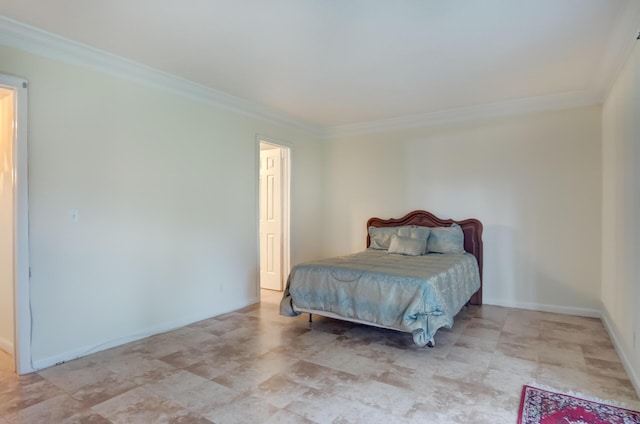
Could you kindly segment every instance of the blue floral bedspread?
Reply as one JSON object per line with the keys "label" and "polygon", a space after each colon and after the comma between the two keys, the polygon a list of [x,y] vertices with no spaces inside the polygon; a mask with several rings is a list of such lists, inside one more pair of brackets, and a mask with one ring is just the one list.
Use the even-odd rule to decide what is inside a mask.
{"label": "blue floral bedspread", "polygon": [[414,342],[420,346],[434,343],[434,335],[440,327],[452,327],[454,317],[480,287],[479,269],[475,257],[469,253],[455,254],[440,254],[434,253],[418,256],[409,256],[390,254],[383,250],[368,249],[359,253],[296,265],[291,271],[280,307],[280,315],[291,316],[299,315],[299,310],[322,311],[345,318],[412,333]]}

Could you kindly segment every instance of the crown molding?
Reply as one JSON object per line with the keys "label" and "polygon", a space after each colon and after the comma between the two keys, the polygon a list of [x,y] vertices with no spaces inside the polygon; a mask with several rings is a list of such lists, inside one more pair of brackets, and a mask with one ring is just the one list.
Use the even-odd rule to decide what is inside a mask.
{"label": "crown molding", "polygon": [[31,26],[0,16],[0,44],[66,63],[95,70],[210,104],[243,115],[299,129],[319,138],[328,139],[458,123],[552,110],[601,104],[606,96],[632,50],[640,23],[640,2],[630,1],[620,11],[615,29],[607,43],[606,54],[597,75],[587,89],[583,90],[456,108],[425,113],[330,127],[324,127],[300,121],[261,105],[185,79],[92,47],[63,38]]}
{"label": "crown molding", "polygon": [[602,103],[602,97],[598,92],[586,91],[575,91],[551,95],[518,99],[506,101],[445,110],[381,120],[337,126],[328,130],[326,138],[333,138],[354,136],[427,127],[431,127],[459,123],[546,111],[597,105]]}
{"label": "crown molding", "polygon": [[250,117],[268,121],[277,124],[296,128],[307,132],[315,136],[322,136],[326,133],[323,128],[293,119],[286,115],[249,101],[202,85],[119,56],[56,35],[5,17],[0,15],[0,45],[6,46],[65,63],[90,69],[190,98]]}
{"label": "crown molding", "polygon": [[637,42],[637,37],[640,30],[640,1],[632,0],[622,6],[614,23],[614,30],[606,43],[605,54],[596,75],[587,88],[583,90],[490,103],[393,118],[331,127],[327,131],[326,138],[346,137],[424,127],[429,127],[538,112],[596,105],[603,103]]}

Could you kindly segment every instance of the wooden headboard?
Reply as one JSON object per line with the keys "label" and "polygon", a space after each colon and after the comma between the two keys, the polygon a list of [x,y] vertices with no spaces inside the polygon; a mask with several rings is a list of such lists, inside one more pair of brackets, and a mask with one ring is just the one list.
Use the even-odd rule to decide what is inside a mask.
{"label": "wooden headboard", "polygon": [[477,260],[479,267],[481,285],[479,290],[470,298],[470,303],[474,305],[482,305],[482,281],[483,259],[483,252],[482,235],[483,227],[480,221],[476,219],[468,219],[460,221],[456,221],[451,219],[441,219],[426,211],[421,210],[417,210],[408,213],[403,218],[393,219],[370,218],[367,222],[367,249],[370,245],[370,238],[368,230],[369,226],[378,227],[390,227],[408,225],[431,227],[449,226],[454,223],[460,225],[464,234],[464,247],[465,251],[475,256]]}

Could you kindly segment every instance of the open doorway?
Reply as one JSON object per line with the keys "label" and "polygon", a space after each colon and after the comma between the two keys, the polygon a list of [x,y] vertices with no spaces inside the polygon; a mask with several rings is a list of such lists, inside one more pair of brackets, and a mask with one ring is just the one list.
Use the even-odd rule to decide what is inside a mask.
{"label": "open doorway", "polygon": [[15,94],[13,90],[0,86],[0,369],[15,372],[15,336],[14,279],[14,248],[13,237],[14,207],[13,184],[13,130]]}
{"label": "open doorway", "polygon": [[27,82],[15,77],[0,75],[0,368],[22,374],[32,371],[30,346],[31,326],[29,291],[28,226],[27,149],[26,129],[27,107]]}
{"label": "open doorway", "polygon": [[290,159],[290,148],[259,137],[259,213],[260,285],[261,298],[279,296],[284,287],[284,283],[289,271],[290,250],[289,235]]}

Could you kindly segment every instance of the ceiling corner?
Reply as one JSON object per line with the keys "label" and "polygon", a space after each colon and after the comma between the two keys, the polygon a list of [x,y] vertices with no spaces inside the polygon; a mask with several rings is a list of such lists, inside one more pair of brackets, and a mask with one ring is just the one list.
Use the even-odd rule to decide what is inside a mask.
{"label": "ceiling corner", "polygon": [[638,37],[640,30],[640,1],[630,0],[619,12],[619,17],[615,23],[615,27],[606,43],[605,53],[599,69],[592,83],[592,89],[600,95],[601,101],[604,101],[617,77],[627,60],[635,43],[638,42]]}

